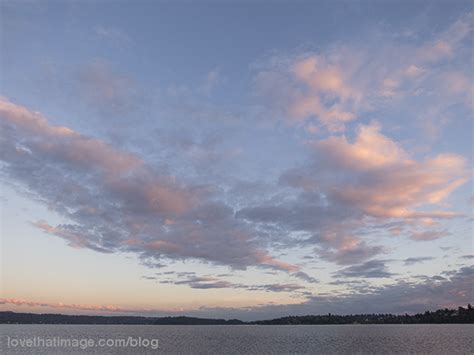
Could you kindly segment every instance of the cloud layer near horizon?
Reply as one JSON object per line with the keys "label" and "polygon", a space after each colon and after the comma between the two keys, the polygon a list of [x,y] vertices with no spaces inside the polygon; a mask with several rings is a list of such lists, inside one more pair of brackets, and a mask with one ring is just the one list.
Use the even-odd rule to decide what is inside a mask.
{"label": "cloud layer near horizon", "polygon": [[421,312],[425,310],[434,310],[440,308],[455,308],[460,305],[466,305],[472,301],[473,266],[461,268],[454,272],[447,272],[432,278],[421,278],[415,282],[409,282],[400,280],[391,285],[368,288],[362,288],[358,291],[340,295],[330,295],[313,296],[303,303],[297,304],[264,305],[249,307],[243,309],[202,307],[198,309],[176,310],[127,308],[110,305],[84,305],[40,302],[18,299],[4,298],[0,299],[0,305],[13,305],[18,306],[17,311],[22,311],[22,306],[49,309],[60,309],[65,312],[87,311],[93,312],[153,316],[185,315],[192,316],[224,318],[236,318],[244,320],[250,320],[267,319],[291,315],[325,314],[330,313],[336,314],[389,313],[399,314]]}

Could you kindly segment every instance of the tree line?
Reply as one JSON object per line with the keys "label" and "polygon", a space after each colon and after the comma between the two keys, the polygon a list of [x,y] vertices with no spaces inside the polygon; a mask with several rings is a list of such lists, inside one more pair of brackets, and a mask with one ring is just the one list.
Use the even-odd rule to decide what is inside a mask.
{"label": "tree line", "polygon": [[362,314],[334,315],[330,313],[322,315],[290,316],[268,320],[246,322],[236,319],[209,319],[183,316],[173,317],[152,317],[130,316],[96,316],[78,315],[44,314],[5,312],[0,312],[0,324],[99,324],[103,325],[112,324],[170,325],[235,325],[246,324],[269,325],[312,325],[349,324],[437,324],[460,323],[474,323],[474,308],[469,304],[466,308],[462,307],[455,309],[442,309],[435,311],[427,311],[423,313],[398,315],[394,314]]}
{"label": "tree line", "polygon": [[314,324],[380,324],[436,324],[459,323],[474,323],[474,310],[469,303],[467,308],[461,307],[457,309],[440,309],[432,312],[428,311],[412,315],[408,314],[399,315],[389,314],[366,314],[334,315],[330,313],[326,315],[290,316],[269,320],[265,320],[253,322],[255,324],[269,325]]}

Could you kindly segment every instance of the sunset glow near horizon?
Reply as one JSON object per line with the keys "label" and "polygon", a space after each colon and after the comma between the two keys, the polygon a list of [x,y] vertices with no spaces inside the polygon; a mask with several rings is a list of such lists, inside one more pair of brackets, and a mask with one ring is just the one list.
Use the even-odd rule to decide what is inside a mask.
{"label": "sunset glow near horizon", "polygon": [[143,1],[106,2],[2,1],[0,5],[1,47],[0,95],[2,272],[0,310],[72,314],[183,315],[251,320],[289,315],[337,313],[416,312],[473,303],[473,94],[473,39],[474,11],[472,2],[343,2],[173,3]]}

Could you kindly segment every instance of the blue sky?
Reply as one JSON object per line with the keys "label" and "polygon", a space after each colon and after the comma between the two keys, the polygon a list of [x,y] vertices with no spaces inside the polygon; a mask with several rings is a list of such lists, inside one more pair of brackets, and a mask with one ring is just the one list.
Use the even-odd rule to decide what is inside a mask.
{"label": "blue sky", "polygon": [[254,319],[293,313],[411,312],[472,302],[472,226],[473,196],[472,173],[473,97],[472,44],[473,6],[468,2],[246,2],[68,2],[4,1],[1,6],[1,98],[0,102],[2,174],[2,309],[79,313],[186,314]]}

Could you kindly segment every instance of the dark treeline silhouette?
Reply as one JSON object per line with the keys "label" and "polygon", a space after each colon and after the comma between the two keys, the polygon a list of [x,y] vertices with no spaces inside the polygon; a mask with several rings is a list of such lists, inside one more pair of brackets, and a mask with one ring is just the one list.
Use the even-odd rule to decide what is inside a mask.
{"label": "dark treeline silhouette", "polygon": [[269,320],[264,320],[252,322],[245,322],[235,319],[228,320],[220,319],[210,319],[180,316],[176,317],[151,317],[129,316],[96,316],[74,315],[19,313],[6,311],[0,313],[0,324],[92,324],[105,325],[109,324],[142,325],[230,325],[247,324],[270,325],[312,325],[351,324],[436,324],[459,323],[474,323],[474,310],[470,304],[466,308],[460,307],[456,309],[442,309],[432,312],[428,311],[412,315],[376,314],[334,315],[330,314],[324,315],[291,316]]}
{"label": "dark treeline silhouette", "polygon": [[474,323],[474,310],[470,304],[466,308],[460,307],[457,309],[442,309],[432,312],[428,311],[412,315],[406,314],[402,315],[384,314],[366,314],[344,315],[334,315],[330,314],[326,315],[290,316],[270,320],[266,320],[253,322],[254,324],[271,325],[285,325],[335,324],[435,324],[458,323]]}
{"label": "dark treeline silhouette", "polygon": [[10,312],[0,312],[0,323],[5,324],[138,324],[153,324],[150,318],[137,316],[99,316],[77,315],[49,314],[22,313]]}
{"label": "dark treeline silhouette", "polygon": [[0,312],[0,324],[85,324],[110,325],[114,324],[133,325],[215,325],[238,324],[244,324],[244,322],[237,320],[211,319],[200,318],[180,316],[176,317],[151,317],[129,316],[98,316],[76,315],[48,314],[20,313],[12,312]]}
{"label": "dark treeline silhouette", "polygon": [[155,318],[153,324],[158,325],[224,325],[228,324],[231,325],[246,324],[242,321],[237,319],[226,320],[222,319],[212,319],[198,318],[182,316],[175,317],[167,317]]}

